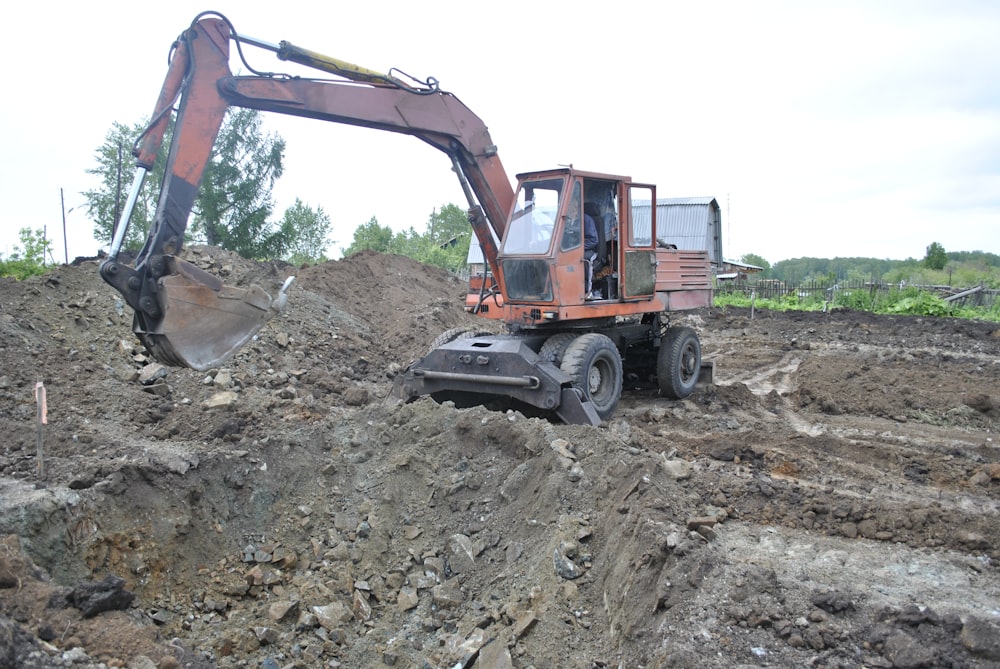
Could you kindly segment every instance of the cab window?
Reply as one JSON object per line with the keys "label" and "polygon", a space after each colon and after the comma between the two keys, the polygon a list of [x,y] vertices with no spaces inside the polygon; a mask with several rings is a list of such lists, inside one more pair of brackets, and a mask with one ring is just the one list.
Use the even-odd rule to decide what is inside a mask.
{"label": "cab window", "polygon": [[507,228],[502,250],[505,255],[526,254],[544,254],[548,252],[554,230],[560,197],[563,186],[562,178],[524,183],[518,192],[514,210]]}

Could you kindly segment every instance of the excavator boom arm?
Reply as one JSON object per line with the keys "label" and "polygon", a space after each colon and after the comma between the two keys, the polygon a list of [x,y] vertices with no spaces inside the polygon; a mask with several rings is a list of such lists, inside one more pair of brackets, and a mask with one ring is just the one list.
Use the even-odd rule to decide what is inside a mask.
{"label": "excavator boom arm", "polygon": [[[160,361],[201,369],[215,365],[253,335],[273,313],[275,301],[258,289],[241,292],[218,285],[194,267],[174,257],[180,252],[192,208],[228,107],[235,106],[413,135],[449,155],[470,201],[470,221],[488,264],[497,272],[497,239],[502,238],[507,214],[514,201],[514,192],[484,123],[456,97],[433,86],[411,87],[392,77],[282,43],[278,46],[236,35],[227,19],[209,13],[200,15],[175,43],[175,50],[149,126],[134,147],[138,168],[134,192],[156,161],[176,102],[176,119],[155,215],[150,232],[133,268],[118,263],[117,256],[124,229],[117,231],[110,256],[100,267],[102,278],[118,290],[135,312],[134,330]],[[242,43],[272,49],[280,58],[339,75],[344,79],[309,79],[269,74],[233,76],[229,65],[231,46]],[[220,328],[219,312],[227,314],[231,324]],[[219,330],[230,330],[210,337],[209,322]],[[128,226],[129,205],[121,225]],[[197,323],[206,325],[192,336]]]}
{"label": "excavator boom arm", "polygon": [[454,95],[440,91],[428,94],[415,94],[405,89],[383,86],[361,86],[351,83],[293,79],[293,80],[230,76],[218,80],[222,97],[231,105],[412,135],[441,150],[459,163],[498,238],[502,237],[507,215],[514,197],[512,187],[485,125]]}
{"label": "excavator boom arm", "polygon": [[[150,236],[149,253],[175,253],[181,245],[183,232],[227,108],[235,106],[413,135],[444,152],[461,167],[496,237],[501,239],[514,192],[485,124],[453,94],[435,89],[420,89],[380,82],[372,71],[306,51],[283,42],[277,49],[279,57],[354,78],[337,81],[269,76],[233,76],[229,67],[230,45],[238,38],[224,19],[206,18],[196,21],[177,41],[177,48],[155,108],[151,125],[134,149],[138,165],[150,170],[160,149],[174,101],[181,96],[159,207],[169,230],[153,230]],[[267,43],[248,38],[247,42],[261,47]],[[391,83],[395,79],[384,75],[383,80]],[[297,55],[307,52],[309,59]]]}

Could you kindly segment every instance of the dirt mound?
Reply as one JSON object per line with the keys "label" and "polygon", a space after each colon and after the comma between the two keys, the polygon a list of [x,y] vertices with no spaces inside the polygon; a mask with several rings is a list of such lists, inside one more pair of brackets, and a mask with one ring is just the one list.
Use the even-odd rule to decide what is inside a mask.
{"label": "dirt mound", "polygon": [[[717,383],[682,401],[667,401],[648,391],[627,391],[615,417],[598,428],[558,425],[512,412],[388,400],[391,378],[446,328],[483,323],[463,313],[464,284],[453,276],[403,258],[369,253],[306,268],[249,263],[212,247],[193,247],[185,257],[233,285],[259,284],[273,292],[290,273],[298,276],[287,309],[221,370],[155,370],[132,336],[130,311],[89,260],[25,282],[0,282],[0,491],[0,669],[15,667],[581,667],[1000,667],[1000,449],[1000,336],[994,324],[843,312],[816,314],[714,310],[687,315],[717,367]],[[48,424],[37,430],[35,391],[40,380],[47,391]]]}

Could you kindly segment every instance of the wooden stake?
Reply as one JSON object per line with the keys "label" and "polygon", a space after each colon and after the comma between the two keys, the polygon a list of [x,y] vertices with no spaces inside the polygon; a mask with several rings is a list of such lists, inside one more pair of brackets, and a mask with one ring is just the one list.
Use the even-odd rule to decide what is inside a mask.
{"label": "wooden stake", "polygon": [[43,436],[43,427],[47,422],[47,414],[46,391],[42,381],[36,382],[35,391],[37,412],[36,463],[36,473],[39,479],[45,479],[44,445]]}

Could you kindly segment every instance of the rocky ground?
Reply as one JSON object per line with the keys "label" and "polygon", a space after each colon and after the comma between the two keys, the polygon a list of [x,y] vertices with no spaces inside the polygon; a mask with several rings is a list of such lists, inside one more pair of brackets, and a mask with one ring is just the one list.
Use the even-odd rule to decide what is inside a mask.
{"label": "rocky ground", "polygon": [[[596,428],[564,425],[479,408],[460,410],[425,399],[405,405],[386,400],[393,376],[442,330],[467,323],[461,281],[398,257],[365,254],[305,269],[251,264],[213,248],[194,247],[187,258],[237,286],[253,281],[273,289],[290,273],[298,276],[288,307],[225,367],[206,373],[153,367],[131,334],[129,311],[88,260],[21,283],[0,279],[0,487],[0,669],[47,667],[255,667],[586,668],[621,667],[1000,667],[1000,331],[996,324],[847,312],[782,314],[728,309],[693,313],[683,320],[699,329],[705,357],[716,360],[716,382],[683,401],[667,401],[648,391],[627,391],[615,418]],[[47,390],[47,425],[37,427],[36,383]]]}

